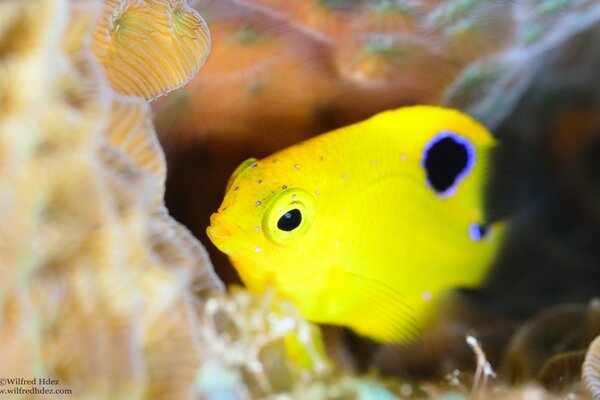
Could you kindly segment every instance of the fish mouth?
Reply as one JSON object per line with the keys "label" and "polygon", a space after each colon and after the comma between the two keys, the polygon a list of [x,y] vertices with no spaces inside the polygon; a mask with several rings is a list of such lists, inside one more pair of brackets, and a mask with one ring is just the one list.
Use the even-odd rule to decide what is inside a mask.
{"label": "fish mouth", "polygon": [[223,215],[217,213],[213,213],[210,218],[210,225],[206,229],[206,233],[209,238],[218,249],[227,254],[231,255],[233,249],[231,245],[231,240],[230,240],[233,236],[230,230],[227,229],[227,225],[223,219]]}
{"label": "fish mouth", "polygon": [[210,218],[210,225],[207,229],[207,234],[211,240],[220,240],[231,236],[231,234],[220,220],[220,215],[217,213],[213,213]]}

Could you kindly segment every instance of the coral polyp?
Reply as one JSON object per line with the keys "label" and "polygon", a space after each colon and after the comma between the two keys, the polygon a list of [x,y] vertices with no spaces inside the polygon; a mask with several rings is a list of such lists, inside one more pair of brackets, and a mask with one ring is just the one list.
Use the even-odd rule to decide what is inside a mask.
{"label": "coral polyp", "polygon": [[184,0],[152,1],[122,0],[105,0],[102,17],[93,34],[93,46],[94,52],[102,64],[112,87],[119,93],[138,96],[149,100],[181,86],[189,81],[196,73],[207,58],[210,48],[210,35],[205,22],[197,11],[189,7]]}

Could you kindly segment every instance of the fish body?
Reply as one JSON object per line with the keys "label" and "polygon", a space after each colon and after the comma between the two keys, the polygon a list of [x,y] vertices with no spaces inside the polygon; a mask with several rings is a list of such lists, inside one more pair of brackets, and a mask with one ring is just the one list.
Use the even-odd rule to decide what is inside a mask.
{"label": "fish body", "polygon": [[437,305],[449,288],[477,286],[486,275],[500,240],[500,227],[485,225],[483,190],[490,150],[496,145],[494,139],[482,125],[458,111],[429,106],[414,106],[381,113],[365,121],[324,134],[278,152],[260,161],[248,160],[237,169],[231,178],[221,207],[212,217],[207,233],[218,248],[227,254],[247,287],[256,292],[272,286],[282,296],[291,300],[310,321],[346,326],[361,334],[381,342],[403,342],[412,339],[432,323]]}

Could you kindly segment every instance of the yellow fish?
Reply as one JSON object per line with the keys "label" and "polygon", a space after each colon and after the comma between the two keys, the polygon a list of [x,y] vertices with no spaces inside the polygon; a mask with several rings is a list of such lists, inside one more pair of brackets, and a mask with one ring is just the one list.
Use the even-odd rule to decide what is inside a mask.
{"label": "yellow fish", "polygon": [[495,145],[494,139],[482,125],[458,111],[430,106],[414,106],[381,113],[365,121],[321,135],[276,153],[260,161],[251,158],[239,166],[230,179],[222,205],[212,217],[207,233],[218,248],[227,254],[246,286],[252,291],[262,291],[271,286],[281,295],[291,300],[310,321],[341,325],[380,342],[404,342],[412,339],[431,325],[443,294],[452,288],[477,286],[487,273],[501,236],[499,227],[485,225],[483,190],[490,151]]}

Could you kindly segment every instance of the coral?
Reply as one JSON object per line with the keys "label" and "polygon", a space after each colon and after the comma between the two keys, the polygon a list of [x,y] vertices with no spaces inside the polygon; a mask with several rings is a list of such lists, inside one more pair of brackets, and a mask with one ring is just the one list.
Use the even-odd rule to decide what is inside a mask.
{"label": "coral", "polygon": [[207,58],[210,48],[210,39],[207,27],[200,15],[194,10],[188,7],[184,0],[153,0],[141,2],[134,0],[105,0],[102,17],[94,32],[93,39],[94,52],[104,67],[104,71],[114,89],[119,93],[138,96],[149,100],[179,87],[188,82],[196,73]]}
{"label": "coral", "polygon": [[[343,125],[387,108],[409,103],[445,104],[467,110],[485,122],[499,122],[498,103],[506,104],[505,114],[530,80],[542,53],[600,19],[600,7],[593,1],[552,1],[462,0],[428,1],[368,0],[360,1],[198,0],[194,4],[208,19],[214,36],[213,53],[203,72],[185,89],[157,104],[157,110],[167,109],[158,117],[159,131],[167,135],[176,135],[188,143],[218,135],[237,138],[241,135],[262,141],[266,131],[277,132],[277,124],[286,129],[280,146],[336,126]],[[174,107],[182,114],[175,116],[170,112]]]}
{"label": "coral", "polygon": [[202,365],[198,372],[196,381],[199,393],[209,398],[250,398],[273,399],[283,396],[292,399],[393,399],[392,394],[376,381],[366,378],[357,378],[335,370],[325,354],[318,329],[306,321],[291,304],[276,298],[272,291],[260,296],[252,295],[238,288],[234,288],[228,295],[215,296],[208,300],[200,312],[200,340],[203,344]]}
{"label": "coral", "polygon": [[513,336],[506,350],[505,357],[502,368],[505,378],[512,381],[522,381],[531,380],[534,376],[547,387],[556,390],[571,389],[579,384],[581,377],[580,373],[586,350],[589,344],[600,332],[599,316],[600,304],[597,299],[593,299],[588,306],[581,304],[565,304],[545,310],[521,326]]}
{"label": "coral", "polygon": [[599,348],[600,344],[600,335],[591,343],[588,350],[583,363],[582,374],[584,385],[589,394],[591,394],[594,399],[600,398],[600,362],[598,358],[600,352]]}
{"label": "coral", "polygon": [[[99,14],[104,22],[109,13],[100,14],[102,3],[93,1],[35,0],[0,3],[0,115],[0,213],[4,221],[0,231],[0,264],[3,277],[0,290],[1,321],[0,330],[1,377],[52,377],[60,382],[55,388],[72,391],[76,398],[183,398],[192,388],[201,352],[193,333],[196,325],[195,304],[205,295],[221,288],[203,249],[187,230],[169,217],[162,200],[165,181],[165,161],[152,124],[149,106],[140,97],[124,97],[111,90],[89,45]],[[152,87],[138,86],[139,93],[119,86],[124,93],[153,97],[181,85],[198,69],[208,49],[208,41],[196,41],[198,58],[185,67],[185,76],[177,72]],[[145,2],[144,12],[168,10],[181,21],[191,37],[207,38],[205,26],[189,24],[185,2]],[[118,72],[110,72],[111,82],[120,82]],[[179,57],[177,44],[168,57]],[[139,10],[128,9],[134,22]],[[122,1],[119,6],[133,3]]]}

